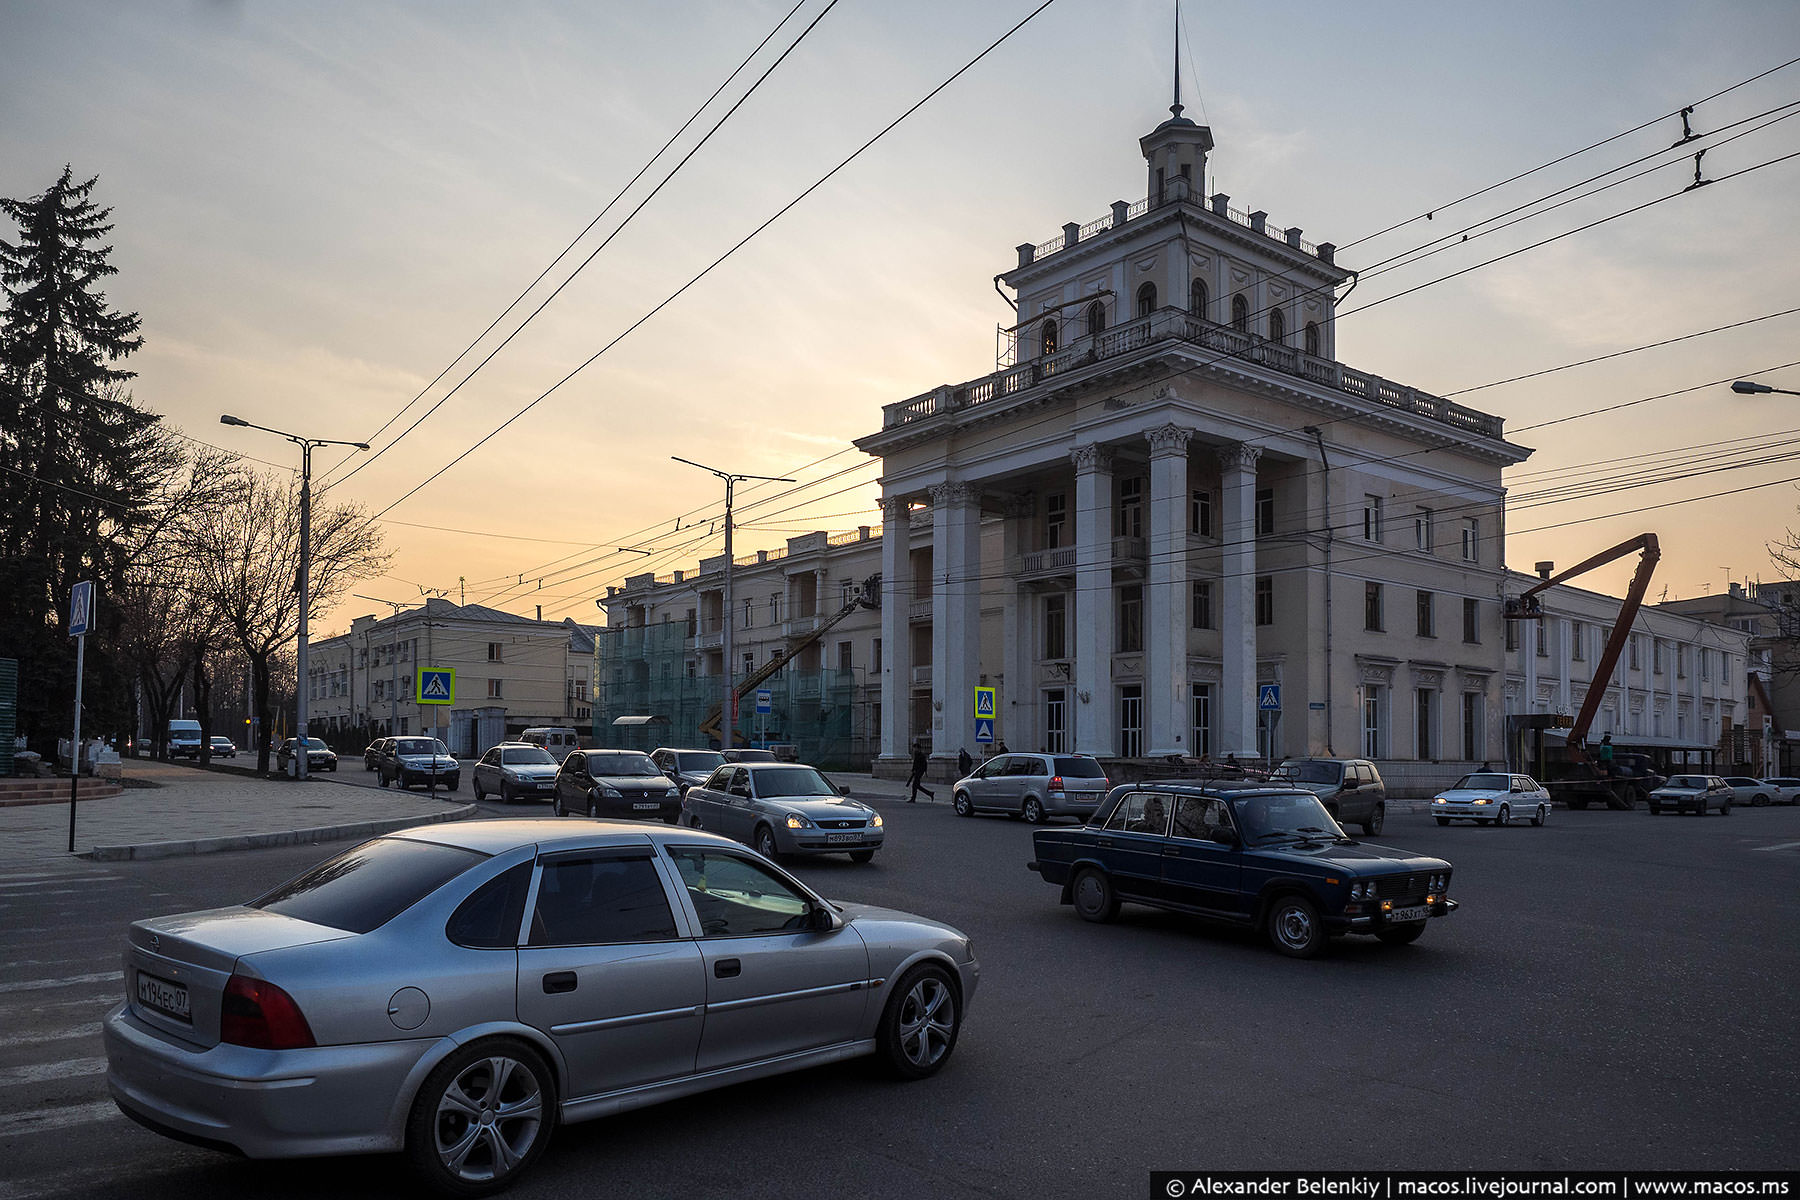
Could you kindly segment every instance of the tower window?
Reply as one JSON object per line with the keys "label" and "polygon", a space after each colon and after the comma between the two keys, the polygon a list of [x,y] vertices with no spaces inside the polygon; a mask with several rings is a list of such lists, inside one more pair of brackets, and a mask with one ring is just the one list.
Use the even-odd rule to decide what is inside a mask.
{"label": "tower window", "polygon": [[1285,316],[1280,308],[1272,308],[1269,314],[1269,339],[1278,342],[1284,342],[1286,333],[1285,326]]}
{"label": "tower window", "polygon": [[1137,307],[1137,315],[1141,317],[1150,315],[1157,306],[1157,289],[1153,283],[1146,283],[1138,289],[1136,297]]}
{"label": "tower window", "polygon": [[1041,343],[1041,354],[1047,356],[1055,354],[1058,349],[1058,327],[1055,320],[1045,320],[1042,326]]}
{"label": "tower window", "polygon": [[1306,354],[1317,357],[1321,352],[1321,345],[1319,327],[1316,322],[1307,322],[1304,329],[1304,347]]}
{"label": "tower window", "polygon": [[1241,293],[1233,296],[1232,305],[1232,326],[1238,331],[1247,333],[1249,328],[1249,312],[1247,300]]}
{"label": "tower window", "polygon": [[1202,280],[1197,279],[1192,282],[1190,289],[1190,311],[1199,316],[1206,317],[1208,312],[1209,297],[1206,283]]}
{"label": "tower window", "polygon": [[1106,327],[1106,315],[1103,301],[1095,300],[1086,309],[1087,328],[1090,335],[1102,332]]}

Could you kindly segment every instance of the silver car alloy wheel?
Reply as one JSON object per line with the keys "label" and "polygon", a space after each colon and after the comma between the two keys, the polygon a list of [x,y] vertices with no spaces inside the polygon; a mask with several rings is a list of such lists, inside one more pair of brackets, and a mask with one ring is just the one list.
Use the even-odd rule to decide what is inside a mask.
{"label": "silver car alloy wheel", "polygon": [[955,1006],[948,985],[935,975],[926,975],[915,983],[904,998],[898,1015],[899,1041],[902,1052],[912,1065],[919,1068],[930,1068],[948,1052],[955,1029]]}
{"label": "silver car alloy wheel", "polygon": [[535,1073],[516,1059],[501,1055],[476,1060],[468,1065],[445,1088],[438,1102],[434,1123],[435,1148],[441,1164],[453,1177],[473,1183],[489,1182],[504,1177],[519,1165],[539,1136],[544,1117],[543,1097]]}

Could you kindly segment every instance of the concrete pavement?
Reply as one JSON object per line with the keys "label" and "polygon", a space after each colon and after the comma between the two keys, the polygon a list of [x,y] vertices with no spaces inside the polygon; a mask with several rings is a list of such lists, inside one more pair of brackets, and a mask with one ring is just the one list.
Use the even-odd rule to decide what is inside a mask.
{"label": "concrete pavement", "polygon": [[[459,792],[429,800],[423,793],[344,786],[328,775],[301,784],[202,770],[197,767],[144,760],[126,760],[125,778],[150,783],[153,787],[129,787],[119,796],[82,801],[76,811],[76,854],[98,860],[155,858],[368,836],[407,826],[463,818],[479,811]],[[68,858],[69,811],[65,803],[0,808],[0,866]]]}

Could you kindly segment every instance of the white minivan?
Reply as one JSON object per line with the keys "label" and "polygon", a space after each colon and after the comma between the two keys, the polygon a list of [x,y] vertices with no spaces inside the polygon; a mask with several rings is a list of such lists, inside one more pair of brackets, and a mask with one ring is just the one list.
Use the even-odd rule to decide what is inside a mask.
{"label": "white minivan", "polygon": [[519,736],[518,741],[542,747],[560,762],[572,751],[580,748],[580,741],[576,729],[569,727],[536,727],[527,729]]}
{"label": "white minivan", "polygon": [[167,753],[169,758],[187,757],[198,760],[201,756],[201,726],[197,720],[185,719],[169,720],[168,727]]}

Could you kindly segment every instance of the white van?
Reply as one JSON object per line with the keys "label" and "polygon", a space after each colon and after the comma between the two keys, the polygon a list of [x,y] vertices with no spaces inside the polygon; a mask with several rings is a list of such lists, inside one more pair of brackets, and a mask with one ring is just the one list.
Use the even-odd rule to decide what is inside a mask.
{"label": "white van", "polygon": [[560,762],[572,751],[580,748],[580,741],[576,729],[569,727],[536,727],[527,729],[519,736],[518,741],[542,747]]}
{"label": "white van", "polygon": [[169,758],[187,757],[198,760],[201,756],[201,726],[197,720],[185,719],[174,719],[169,722],[167,748]]}

